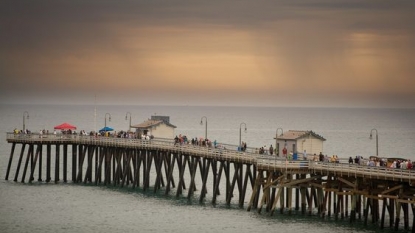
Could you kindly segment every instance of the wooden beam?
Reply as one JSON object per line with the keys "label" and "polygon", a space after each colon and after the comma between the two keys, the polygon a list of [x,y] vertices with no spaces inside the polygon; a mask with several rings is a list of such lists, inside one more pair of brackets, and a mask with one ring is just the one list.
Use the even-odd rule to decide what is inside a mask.
{"label": "wooden beam", "polygon": [[355,194],[364,195],[368,195],[368,191],[366,190],[355,190],[353,191]]}
{"label": "wooden beam", "polygon": [[380,197],[376,195],[366,195],[366,197],[371,199],[382,200],[383,198],[384,197]]}
{"label": "wooden beam", "polygon": [[354,184],[351,182],[343,178],[339,177],[337,177],[337,181],[338,180],[348,185],[353,188],[356,188],[356,184]]}
{"label": "wooden beam", "polygon": [[314,180],[318,178],[321,178],[321,176],[313,176],[315,177],[305,178],[307,179],[296,180],[286,183],[281,184],[278,186],[290,187],[288,186],[293,186],[299,184],[308,182]]}
{"label": "wooden beam", "polygon": [[400,185],[396,186],[387,190],[384,191],[379,194],[386,194],[392,192],[396,190],[402,189],[403,187],[403,185]]}
{"label": "wooden beam", "polygon": [[325,188],[324,190],[328,192],[337,192],[338,190],[338,188]]}
{"label": "wooden beam", "polygon": [[415,204],[415,200],[407,200],[397,199],[396,202],[402,203],[406,203]]}
{"label": "wooden beam", "polygon": [[[266,189],[271,187],[272,186],[273,186],[278,182],[284,178],[285,178],[285,175],[283,175],[279,177],[268,184],[268,181],[261,183],[264,185],[263,189]],[[280,186],[282,185],[277,185]]]}
{"label": "wooden beam", "polygon": [[324,185],[319,184],[315,183],[310,183],[310,186],[324,189]]}
{"label": "wooden beam", "polygon": [[380,197],[385,198],[394,199],[398,199],[398,196],[394,195],[379,195]]}
{"label": "wooden beam", "polygon": [[355,194],[351,192],[347,192],[337,191],[338,192],[334,192],[338,195],[346,196],[349,195],[353,195]]}

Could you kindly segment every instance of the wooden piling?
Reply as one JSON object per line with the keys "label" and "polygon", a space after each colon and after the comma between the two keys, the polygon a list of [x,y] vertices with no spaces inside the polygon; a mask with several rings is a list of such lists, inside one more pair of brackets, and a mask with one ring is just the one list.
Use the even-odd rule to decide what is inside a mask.
{"label": "wooden piling", "polygon": [[[33,177],[34,175],[36,164],[41,151],[41,145],[39,146],[38,144],[38,148],[37,146],[35,157],[33,161],[33,167],[31,167],[31,171],[30,178],[29,182],[31,183],[34,179]],[[40,171],[40,166],[39,169]]]}
{"label": "wooden piling", "polygon": [[25,178],[28,167],[29,161],[31,161],[31,157],[33,153],[33,148],[34,144],[29,144],[29,148],[27,154],[25,165],[23,171],[21,182],[24,183]]}
{"label": "wooden piling", "polygon": [[12,162],[13,158],[13,156],[15,149],[16,143],[14,143],[13,142],[12,147],[9,159],[7,170],[5,180],[8,180],[9,175]]}
{"label": "wooden piling", "polygon": [[76,172],[77,165],[77,161],[76,163],[77,157],[77,153],[78,149],[77,148],[77,144],[72,144],[72,182],[76,182],[76,176],[77,170]]}
{"label": "wooden piling", "polygon": [[51,144],[47,144],[47,154],[46,161],[47,159],[46,164],[46,182],[50,182],[51,180]]}
{"label": "wooden piling", "polygon": [[18,177],[21,164],[25,149],[26,145],[27,144],[22,144],[21,152],[20,153],[19,160],[18,162],[16,171],[14,181],[17,182]]}
{"label": "wooden piling", "polygon": [[63,180],[66,184],[67,182],[67,161],[68,153],[67,155],[68,151],[68,146],[67,144],[63,144]]}
{"label": "wooden piling", "polygon": [[56,152],[55,156],[56,154],[55,165],[55,183],[57,183],[60,179],[59,175],[60,161],[60,144],[56,144]]}
{"label": "wooden piling", "polygon": [[43,151],[43,144],[38,144],[39,152],[39,159],[38,174],[38,182],[41,182],[42,180],[42,159],[43,155],[42,157]]}

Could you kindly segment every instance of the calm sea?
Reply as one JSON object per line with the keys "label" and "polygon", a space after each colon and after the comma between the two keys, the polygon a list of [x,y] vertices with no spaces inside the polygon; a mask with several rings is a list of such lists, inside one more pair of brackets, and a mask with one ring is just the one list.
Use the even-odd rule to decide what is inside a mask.
{"label": "calm sea", "polygon": [[[270,108],[248,107],[132,106],[97,106],[96,111],[94,106],[12,105],[0,105],[0,232],[251,232],[302,232],[313,233],[336,232],[379,232],[379,228],[370,224],[365,227],[362,222],[350,225],[347,220],[321,219],[315,216],[303,216],[299,214],[287,215],[276,214],[271,217],[264,212],[260,215],[255,211],[248,212],[239,208],[236,202],[227,207],[223,197],[219,198],[216,206],[211,206],[209,192],[205,203],[199,204],[197,192],[191,202],[185,197],[166,196],[162,193],[144,192],[140,189],[120,188],[86,185],[42,183],[24,184],[4,180],[11,147],[6,141],[6,132],[10,132],[15,128],[22,129],[23,113],[28,110],[29,119],[25,119],[26,127],[34,132],[45,129],[53,132],[53,126],[66,122],[76,125],[81,130],[90,131],[104,127],[106,113],[111,114],[111,122],[107,117],[107,125],[118,131],[128,129],[129,120],[124,120],[128,111],[132,117],[132,124],[138,124],[154,115],[168,115],[172,124],[177,126],[176,133],[194,137],[203,137],[205,133],[205,125],[200,125],[201,117],[206,116],[208,124],[208,138],[224,143],[238,145],[241,122],[247,125],[247,132],[242,131],[241,140],[246,141],[249,147],[259,147],[273,144],[277,127],[286,130],[312,130],[326,138],[323,153],[329,155],[335,154],[342,158],[359,155],[366,157],[376,154],[376,140],[368,138],[373,128],[378,132],[380,156],[391,157],[402,157],[415,159],[415,109],[364,109],[342,108]],[[17,158],[15,154],[11,173],[13,177]],[[381,232],[391,232],[388,228]]]}

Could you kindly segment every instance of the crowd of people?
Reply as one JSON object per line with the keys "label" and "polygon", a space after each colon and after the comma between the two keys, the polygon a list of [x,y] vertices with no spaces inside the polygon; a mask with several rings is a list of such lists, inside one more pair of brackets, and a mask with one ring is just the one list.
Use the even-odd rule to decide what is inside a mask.
{"label": "crowd of people", "polygon": [[274,147],[273,149],[272,145],[270,145],[269,150],[265,144],[263,147],[259,148],[258,152],[259,154],[272,155],[270,156],[274,155]]}
{"label": "crowd of people", "polygon": [[415,169],[414,166],[413,162],[410,160],[394,158],[388,158],[370,157],[369,159],[365,159],[361,156],[359,155],[354,158],[350,157],[349,160],[349,164],[353,164],[364,165],[374,167],[384,167],[388,168],[407,169]]}
{"label": "crowd of people", "polygon": [[181,135],[180,133],[177,137],[177,134],[174,139],[174,145],[187,145],[189,144],[194,146],[211,147],[217,148],[218,146],[218,144],[216,140],[212,141],[206,138],[199,138],[199,139],[196,137],[192,138],[189,140],[186,135]]}

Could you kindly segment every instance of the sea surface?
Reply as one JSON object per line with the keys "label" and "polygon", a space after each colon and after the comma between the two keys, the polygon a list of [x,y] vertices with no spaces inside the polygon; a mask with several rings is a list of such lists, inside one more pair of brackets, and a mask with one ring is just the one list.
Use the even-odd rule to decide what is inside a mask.
{"label": "sea surface", "polygon": [[[258,147],[274,145],[277,127],[286,130],[312,130],[325,138],[323,154],[331,155],[335,154],[342,158],[359,155],[366,157],[376,154],[376,131],[378,135],[378,144],[379,156],[415,159],[415,109],[374,109],[352,108],[276,108],[254,107],[205,107],[183,106],[147,106],[35,105],[0,105],[0,232],[175,232],[297,232],[317,233],[354,232],[393,232],[388,228],[381,230],[375,225],[358,222],[352,225],[346,220],[322,219],[316,216],[303,216],[299,213],[267,215],[264,211],[259,215],[254,209],[250,212],[238,207],[237,199],[234,199],[230,206],[226,205],[223,195],[219,197],[217,205],[213,206],[209,194],[205,202],[199,204],[198,191],[190,201],[185,196],[177,198],[173,195],[165,196],[163,192],[144,191],[139,189],[74,184],[70,182],[57,184],[40,182],[25,184],[4,179],[12,145],[6,142],[6,132],[12,132],[15,128],[22,129],[24,111],[29,112],[29,119],[24,120],[27,128],[34,132],[45,129],[52,132],[54,126],[66,122],[76,125],[79,130],[91,131],[102,128],[107,118],[107,125],[118,131],[128,129],[130,114],[132,119],[132,124],[139,124],[154,115],[163,115],[170,116],[170,122],[177,127],[174,133],[194,137],[205,137],[205,120],[200,124],[202,117],[206,116],[208,138],[223,143],[234,145],[239,144],[240,128],[242,128],[241,140],[247,142],[248,147]],[[10,176],[14,176],[16,164],[16,151]],[[244,132],[242,123],[246,124],[248,131]],[[369,138],[371,131],[374,138]],[[245,208],[250,195],[246,199]],[[405,232],[402,228],[399,232]]]}

